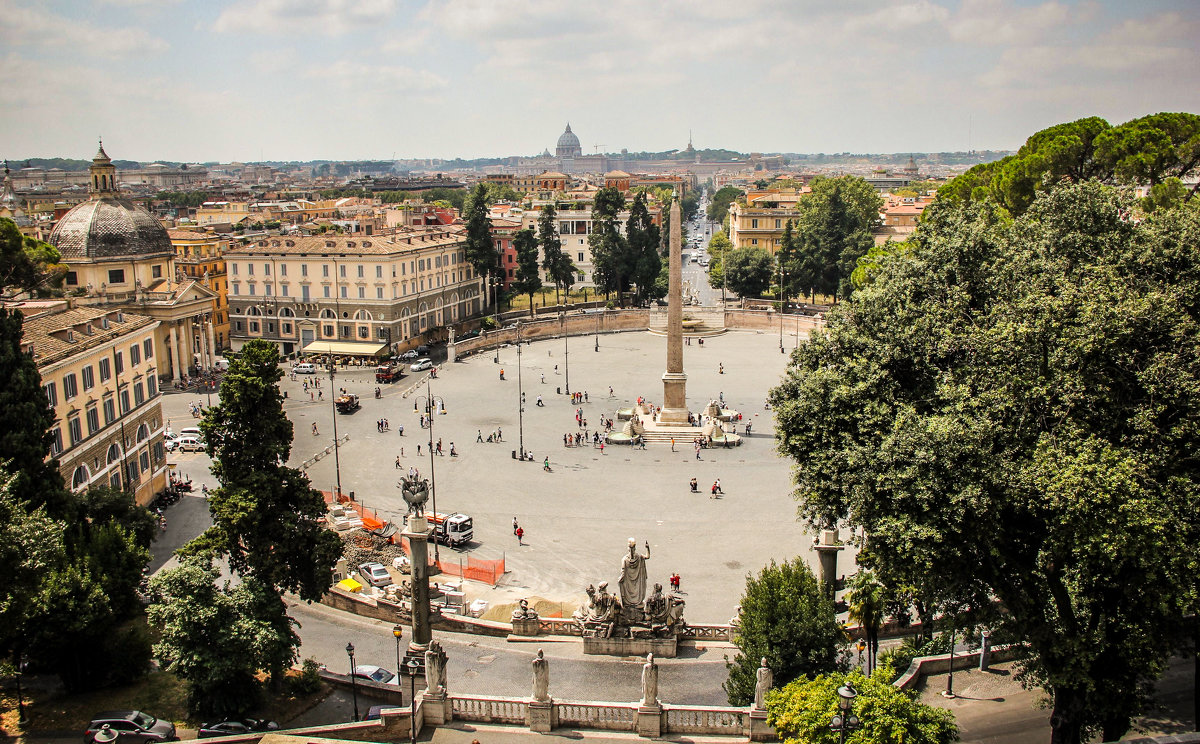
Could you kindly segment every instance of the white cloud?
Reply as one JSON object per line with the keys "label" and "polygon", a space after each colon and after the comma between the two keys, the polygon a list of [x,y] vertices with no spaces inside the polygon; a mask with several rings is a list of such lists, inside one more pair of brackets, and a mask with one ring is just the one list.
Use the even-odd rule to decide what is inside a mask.
{"label": "white cloud", "polygon": [[1035,44],[1049,37],[1064,37],[1069,27],[1086,19],[1091,15],[1087,5],[1074,10],[1058,2],[1047,2],[1027,7],[1018,6],[1007,0],[966,0],[961,7],[947,22],[950,39],[960,43],[985,46],[1002,46]]}
{"label": "white cloud", "polygon": [[116,58],[161,53],[169,48],[167,42],[153,36],[142,28],[119,28],[94,26],[88,22],[54,14],[40,7],[22,5],[13,0],[0,0],[0,39],[11,46],[32,45],[79,50],[92,55],[109,58]]}
{"label": "white cloud", "polygon": [[261,34],[304,31],[340,35],[355,29],[377,26],[391,19],[397,11],[397,0],[245,0],[235,3],[222,10],[213,25],[214,31]]}
{"label": "white cloud", "polygon": [[436,74],[403,66],[374,65],[346,60],[340,60],[330,65],[309,67],[304,75],[311,80],[324,81],[326,87],[343,95],[350,91],[364,94],[407,93],[426,93],[440,89],[447,85],[446,79]]}

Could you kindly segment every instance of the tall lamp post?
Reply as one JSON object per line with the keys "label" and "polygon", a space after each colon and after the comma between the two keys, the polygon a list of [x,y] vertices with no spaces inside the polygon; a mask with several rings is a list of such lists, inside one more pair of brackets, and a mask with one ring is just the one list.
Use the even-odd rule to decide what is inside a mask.
{"label": "tall lamp post", "polygon": [[839,712],[833,716],[829,729],[839,733],[839,744],[845,744],[847,733],[858,729],[861,724],[858,718],[851,712],[854,701],[857,696],[856,690],[848,682],[837,689]]}
{"label": "tall lamp post", "polygon": [[779,290],[780,302],[780,329],[779,346],[781,354],[785,352],[783,342],[783,317],[785,309],[784,298],[784,288],[785,274],[782,256],[779,256],[780,278],[780,286]]}
{"label": "tall lamp post", "polygon": [[24,703],[22,685],[22,678],[25,667],[25,662],[23,659],[23,653],[18,652],[17,656],[16,675],[16,683],[18,702],[18,711],[19,717],[17,722],[21,725],[26,725],[29,721]]}
{"label": "tall lamp post", "polygon": [[334,447],[336,480],[336,486],[337,492],[334,500],[340,500],[342,492],[342,486],[340,476],[340,468],[339,439],[337,427],[336,392],[334,388],[335,372],[335,365],[331,351],[329,357],[329,371],[331,402],[331,408],[333,424]]}
{"label": "tall lamp post", "polygon": [[400,674],[402,668],[401,653],[401,642],[403,635],[403,626],[399,624],[395,624],[392,630],[396,646],[396,658],[397,674]]}
{"label": "tall lamp post", "polygon": [[[437,410],[440,404],[441,410],[445,410],[445,401],[439,396],[432,396],[431,391],[430,377],[426,377],[427,391],[426,400],[427,404],[429,427],[430,486],[430,490],[433,512],[436,520],[437,511],[436,506],[436,483],[434,449],[434,419],[437,414]],[[433,541],[435,562],[441,559],[435,532],[435,537]]]}
{"label": "tall lamp post", "polygon": [[420,665],[414,656],[408,659],[407,667],[408,675],[410,679],[410,744],[416,744],[416,738],[417,732],[415,715],[416,709],[415,686],[415,680],[420,668]]}
{"label": "tall lamp post", "polygon": [[346,651],[348,655],[350,664],[350,675],[352,686],[353,712],[353,721],[359,721],[359,714],[357,704],[356,665],[355,667],[354,647],[352,643],[348,643],[346,647]]}
{"label": "tall lamp post", "polygon": [[518,367],[518,410],[519,432],[519,449],[518,451],[521,461],[524,461],[523,434],[523,421],[524,397],[522,379],[522,351],[521,328],[520,321],[517,321],[516,329]]}
{"label": "tall lamp post", "polygon": [[596,332],[594,336],[595,342],[594,351],[597,352],[599,351],[598,338],[602,316],[602,312],[600,313],[596,313]]}
{"label": "tall lamp post", "polygon": [[570,395],[569,376],[569,353],[567,332],[565,328],[565,310],[562,316],[562,329],[564,344],[565,387],[566,394]]}

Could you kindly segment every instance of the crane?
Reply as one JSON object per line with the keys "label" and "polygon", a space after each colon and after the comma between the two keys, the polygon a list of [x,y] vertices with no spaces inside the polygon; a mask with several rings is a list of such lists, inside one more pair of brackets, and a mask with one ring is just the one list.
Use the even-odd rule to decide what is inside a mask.
{"label": "crane", "polygon": [[601,147],[605,147],[607,145],[599,144],[595,144],[593,145],[595,154],[598,154]]}

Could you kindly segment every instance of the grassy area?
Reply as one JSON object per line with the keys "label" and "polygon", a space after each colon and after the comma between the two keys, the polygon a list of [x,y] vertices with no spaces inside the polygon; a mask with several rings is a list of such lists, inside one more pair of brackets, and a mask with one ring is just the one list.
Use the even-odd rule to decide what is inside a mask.
{"label": "grassy area", "polygon": [[[181,727],[194,728],[201,722],[189,716],[187,706],[187,693],[185,684],[171,673],[159,671],[150,674],[132,685],[102,689],[76,695],[65,695],[61,693],[27,693],[25,697],[29,721],[23,731],[67,731],[81,733],[97,711],[119,709],[137,709],[174,722]],[[276,695],[267,691],[264,695],[264,705],[252,714],[285,724],[321,702],[332,691],[327,684],[315,693],[300,696],[289,691]],[[0,737],[16,737],[19,733],[16,694],[7,690],[0,700]]]}
{"label": "grassy area", "polygon": [[[544,306],[554,306],[556,297],[553,287],[534,294],[534,308],[540,308]],[[529,297],[525,295],[513,296],[511,302],[504,303],[504,310],[529,310]],[[589,302],[598,299],[596,293],[589,288],[586,293],[582,290],[573,290],[569,296],[569,302]],[[566,301],[566,297],[560,293],[560,297]],[[600,298],[604,297],[602,292]]]}

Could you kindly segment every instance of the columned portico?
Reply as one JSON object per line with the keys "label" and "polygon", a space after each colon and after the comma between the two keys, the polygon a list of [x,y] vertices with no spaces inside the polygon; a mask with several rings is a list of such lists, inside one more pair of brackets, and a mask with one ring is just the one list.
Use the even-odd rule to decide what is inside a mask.
{"label": "columned portico", "polygon": [[172,322],[169,327],[170,351],[172,358],[172,377],[175,382],[181,382],[180,361],[181,357],[179,351],[176,324]]}

